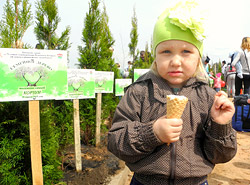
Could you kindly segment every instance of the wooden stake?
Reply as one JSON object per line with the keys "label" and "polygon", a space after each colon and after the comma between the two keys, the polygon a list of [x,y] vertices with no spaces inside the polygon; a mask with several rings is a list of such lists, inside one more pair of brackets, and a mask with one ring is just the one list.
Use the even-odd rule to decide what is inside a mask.
{"label": "wooden stake", "polygon": [[35,100],[36,101],[29,101],[29,121],[30,141],[31,159],[32,175],[32,179],[33,185],[43,185],[43,180],[42,165],[41,148],[40,129],[40,118],[39,101]]}
{"label": "wooden stake", "polygon": [[75,150],[75,158],[76,170],[77,172],[81,172],[82,170],[81,152],[80,133],[80,127],[79,110],[79,99],[75,99],[73,100],[74,114],[74,134]]}
{"label": "wooden stake", "polygon": [[96,113],[96,146],[99,146],[100,144],[100,134],[101,118],[101,109],[102,95],[101,93],[97,93],[97,98]]}

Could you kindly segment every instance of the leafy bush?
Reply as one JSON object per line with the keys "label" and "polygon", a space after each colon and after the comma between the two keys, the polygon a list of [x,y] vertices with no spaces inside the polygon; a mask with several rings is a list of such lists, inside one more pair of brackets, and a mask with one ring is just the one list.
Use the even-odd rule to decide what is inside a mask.
{"label": "leafy bush", "polygon": [[96,99],[88,99],[84,100],[80,100],[79,102],[80,118],[80,124],[82,131],[83,129],[83,134],[81,139],[83,143],[83,144],[87,145],[91,144],[94,145],[95,141],[95,135],[96,109]]}
{"label": "leafy bush", "polygon": [[0,184],[7,185],[12,184],[10,185],[19,184],[29,184],[27,179],[26,174],[22,174],[23,164],[25,150],[27,144],[21,139],[15,139],[10,141],[9,139],[5,138],[3,138],[0,142],[0,154],[1,158],[0,167]]}
{"label": "leafy bush", "polygon": [[[25,184],[27,185],[32,183],[31,166],[30,156],[29,133],[28,104],[28,102],[6,102],[4,103],[0,103],[0,177],[0,184],[6,185],[13,184]],[[41,141],[41,146],[44,180],[45,184],[52,184],[58,181],[62,176],[62,172],[60,169],[61,163],[60,152],[66,145],[73,144],[73,106],[71,101],[41,101],[40,106]]]}
{"label": "leafy bush", "polygon": [[29,135],[28,110],[28,106],[27,102],[6,102],[0,104],[0,136],[1,134],[0,141],[0,184],[6,185],[13,184],[31,184],[31,175],[30,158]]}
{"label": "leafy bush", "polygon": [[58,179],[62,178],[63,174],[61,170],[60,171],[61,161],[62,161],[59,154],[60,148],[64,148],[64,146],[73,143],[73,137],[72,116],[73,108],[71,102],[63,101],[42,101],[41,104],[41,136],[42,158],[43,166],[43,170],[44,182],[49,185],[58,182]]}

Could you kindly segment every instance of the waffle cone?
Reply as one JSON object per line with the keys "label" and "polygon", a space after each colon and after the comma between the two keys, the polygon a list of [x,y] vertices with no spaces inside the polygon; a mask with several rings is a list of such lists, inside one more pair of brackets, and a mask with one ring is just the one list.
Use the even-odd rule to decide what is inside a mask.
{"label": "waffle cone", "polygon": [[170,119],[177,118],[175,119],[180,119],[182,115],[185,108],[187,101],[188,103],[188,98],[184,96],[168,95],[167,98],[167,118]]}

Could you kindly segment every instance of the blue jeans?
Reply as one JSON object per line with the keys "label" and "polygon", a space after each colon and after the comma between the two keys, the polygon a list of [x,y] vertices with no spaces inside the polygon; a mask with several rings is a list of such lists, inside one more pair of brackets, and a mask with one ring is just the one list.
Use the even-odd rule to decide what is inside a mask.
{"label": "blue jeans", "polygon": [[[137,181],[133,175],[133,177],[131,181],[130,185],[143,185],[143,184]],[[207,179],[206,181],[199,185],[208,185]]]}
{"label": "blue jeans", "polygon": [[222,88],[214,88],[216,92],[219,92],[221,89]]}

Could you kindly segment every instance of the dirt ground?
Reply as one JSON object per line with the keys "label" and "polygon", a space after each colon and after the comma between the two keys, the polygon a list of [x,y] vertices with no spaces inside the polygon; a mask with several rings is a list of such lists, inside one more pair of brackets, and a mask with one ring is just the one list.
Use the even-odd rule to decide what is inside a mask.
{"label": "dirt ground", "polygon": [[[96,147],[92,146],[88,146],[82,145],[81,151],[82,155],[82,172],[76,172],[75,162],[74,147],[69,147],[65,153],[63,161],[63,164],[62,168],[64,172],[64,177],[61,181],[68,185],[102,185],[108,184],[112,176],[120,172],[125,167],[124,163],[114,156],[114,155],[107,151],[107,147],[105,146]],[[63,183],[59,183],[62,185]]]}
{"label": "dirt ground", "polygon": [[209,184],[210,185],[250,185],[250,132],[238,132],[237,135],[237,140],[238,148],[236,156],[230,161],[228,163],[222,164],[218,164],[209,176],[208,180]]}
{"label": "dirt ground", "polygon": [[[83,168],[82,172],[78,173],[75,171],[74,154],[74,148],[72,147],[68,149],[65,154],[63,166],[64,174],[64,179],[61,180],[68,185],[107,185],[112,177],[116,174],[120,173],[124,168],[124,163],[116,158],[115,156],[107,151],[106,144],[98,148],[94,147],[82,146],[82,164]],[[218,164],[209,176],[208,179],[209,185],[250,185],[250,132],[238,132],[237,136],[238,150],[236,155],[230,162],[223,164]],[[128,185],[133,174],[131,171],[128,176],[126,182],[122,185]]]}

